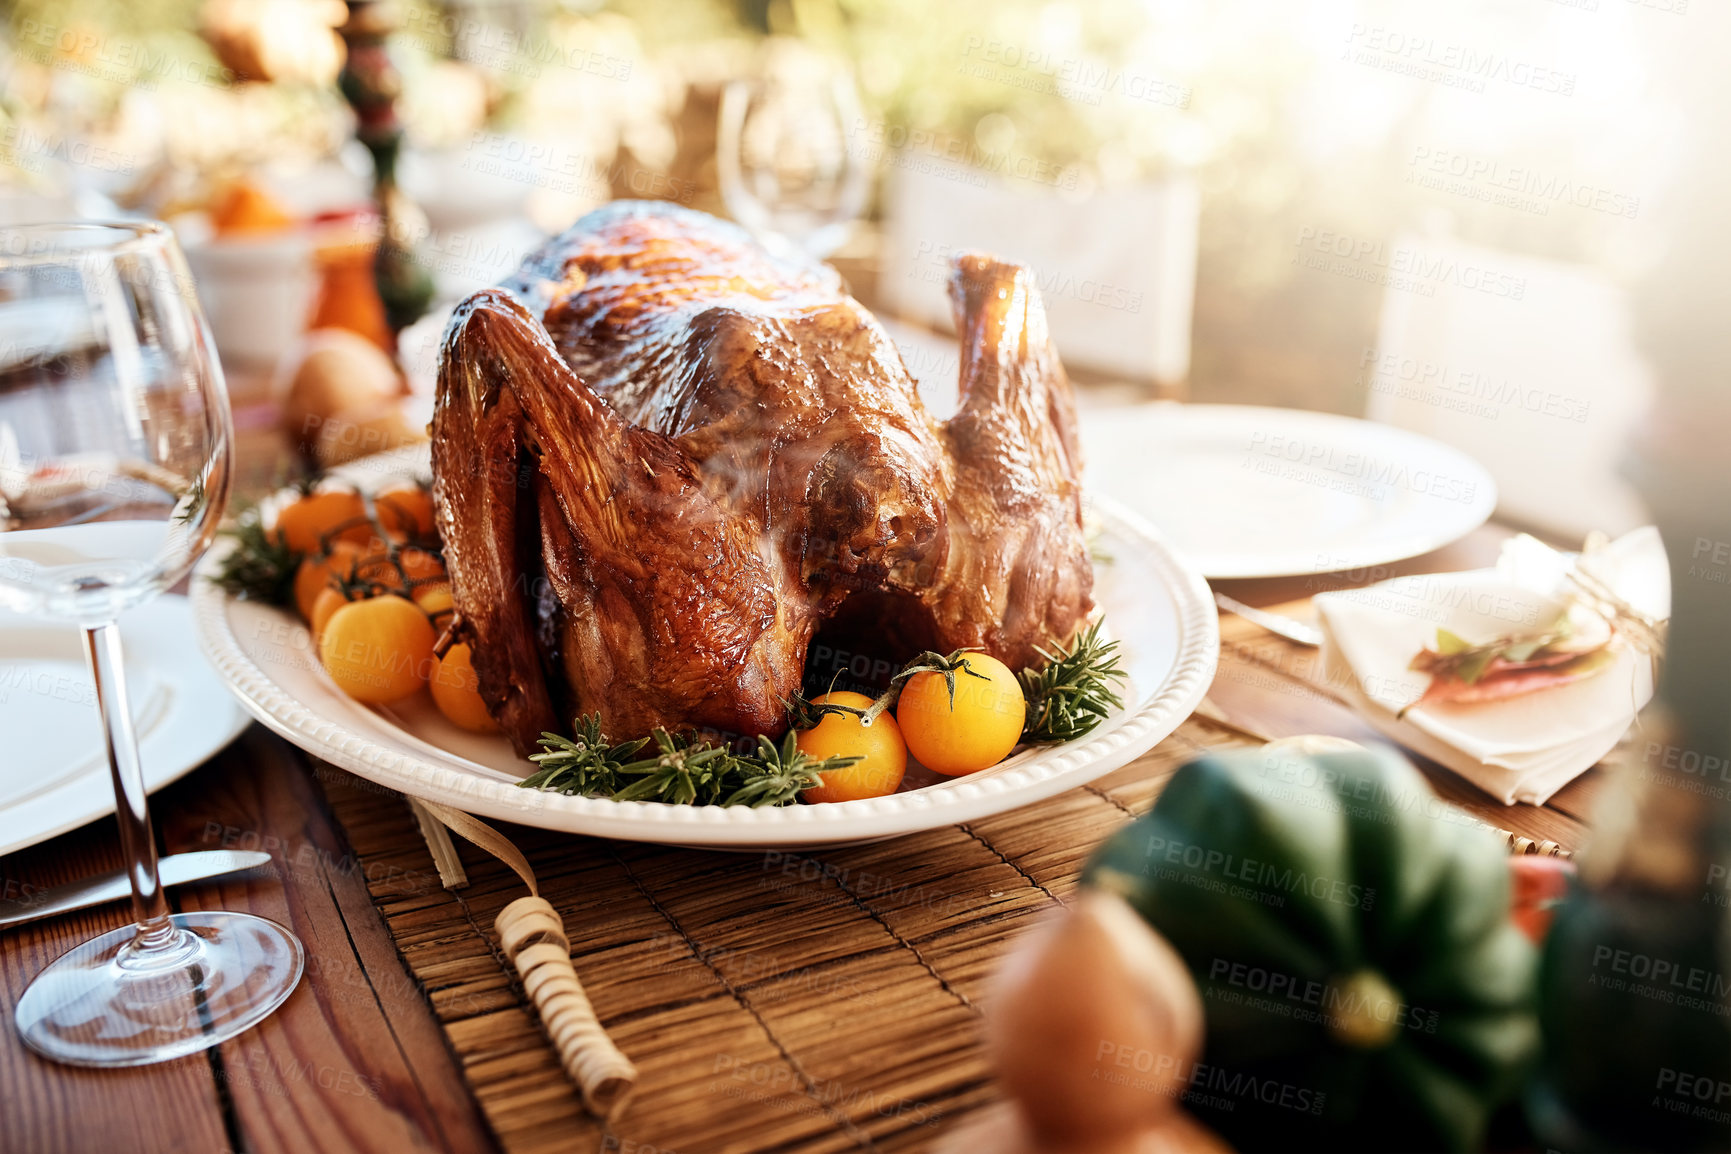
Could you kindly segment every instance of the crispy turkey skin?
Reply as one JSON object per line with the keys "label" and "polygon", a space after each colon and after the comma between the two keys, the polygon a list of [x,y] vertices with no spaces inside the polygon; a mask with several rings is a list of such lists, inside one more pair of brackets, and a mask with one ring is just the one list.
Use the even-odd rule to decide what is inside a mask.
{"label": "crispy turkey skin", "polygon": [[815,629],[834,616],[939,651],[976,646],[1021,669],[1048,640],[1068,638],[1091,609],[1092,571],[1082,532],[1079,455],[1071,390],[1051,343],[1033,276],[1023,267],[972,254],[955,260],[950,288],[962,341],[961,408],[947,423],[933,420],[888,335],[827,268],[775,258],[734,225],[662,202],[618,202],[591,213],[543,247],[504,286],[476,293],[457,308],[442,339],[432,443],[435,501],[458,618],[487,705],[520,754],[533,751],[541,731],[565,731],[575,713],[600,712],[606,731],[622,739],[660,727],[779,734]]}

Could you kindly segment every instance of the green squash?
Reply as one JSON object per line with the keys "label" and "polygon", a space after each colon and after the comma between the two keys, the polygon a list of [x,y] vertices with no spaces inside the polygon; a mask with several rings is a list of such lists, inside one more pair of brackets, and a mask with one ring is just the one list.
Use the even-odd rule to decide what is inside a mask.
{"label": "green squash", "polygon": [[1305,756],[1291,752],[1253,751],[1197,760],[1176,773],[1151,811],[1103,843],[1085,868],[1084,883],[1122,894],[1180,952],[1202,992],[1207,1022],[1205,1054],[1190,1076],[1184,1104],[1241,1150],[1407,1151],[1475,1149],[1494,1109],[1515,1095],[1539,1041],[1534,1009],[1535,950],[1509,920],[1506,849],[1475,820],[1438,800],[1417,772],[1392,752],[1354,751]]}

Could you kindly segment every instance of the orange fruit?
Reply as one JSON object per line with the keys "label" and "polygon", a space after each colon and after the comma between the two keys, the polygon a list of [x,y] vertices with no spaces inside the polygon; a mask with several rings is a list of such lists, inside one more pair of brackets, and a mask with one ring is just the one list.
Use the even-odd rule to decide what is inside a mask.
{"label": "orange fruit", "polygon": [[320,591],[313,604],[312,611],[308,618],[312,634],[316,638],[322,636],[331,616],[350,601],[337,586],[331,585]]}
{"label": "orange fruit", "polygon": [[436,627],[442,626],[445,619],[454,613],[454,603],[449,583],[437,582],[428,585],[417,587],[412,593],[412,597],[427,615],[433,619]]}
{"label": "orange fruit", "polygon": [[327,673],[346,694],[361,702],[372,704],[391,703],[410,695],[427,682],[437,665],[433,652],[436,634],[425,613],[406,597],[387,595],[351,602],[337,609],[329,618],[319,642],[319,653]]}
{"label": "orange fruit", "polygon": [[917,674],[904,684],[895,713],[909,751],[921,764],[938,773],[954,777],[988,768],[1005,758],[1018,742],[1026,720],[1026,702],[1018,679],[1001,661],[982,653],[967,653],[961,659],[965,668],[956,670],[953,703],[943,674],[929,672]]}
{"label": "orange fruit", "polygon": [[499,732],[499,727],[490,714],[478,690],[478,677],[473,671],[470,647],[463,642],[451,646],[440,661],[430,684],[431,694],[441,713],[449,720],[463,729],[479,733]]}
{"label": "orange fruit", "polygon": [[429,491],[417,487],[402,486],[392,488],[377,494],[374,499],[379,520],[389,534],[401,540],[434,540],[436,535],[433,500]]}
{"label": "orange fruit", "polygon": [[303,619],[311,623],[315,601],[321,592],[332,584],[333,580],[350,580],[364,552],[361,546],[349,541],[337,541],[328,556],[309,555],[302,560],[297,570],[293,590],[295,603]]}
{"label": "orange fruit", "polygon": [[[856,715],[826,714],[815,727],[797,732],[796,747],[812,759],[854,755],[864,759],[849,767],[821,773],[822,784],[802,791],[802,799],[811,802],[849,801],[881,796],[895,792],[905,773],[908,751],[895,718],[886,711],[867,726]],[[833,692],[814,699],[815,704],[831,703],[865,709],[873,703],[871,698],[853,692]]]}
{"label": "orange fruit", "polygon": [[[399,548],[395,562],[386,552],[379,552],[364,559],[356,573],[361,579],[395,592],[409,592],[442,581],[446,576],[445,566],[435,553],[413,546]],[[404,581],[407,577],[407,589]]]}
{"label": "orange fruit", "polygon": [[348,490],[332,489],[311,493],[284,507],[277,516],[275,528],[292,550],[305,554],[316,554],[324,552],[328,541],[350,541],[364,545],[375,539],[374,527],[366,518],[364,505],[359,494]]}

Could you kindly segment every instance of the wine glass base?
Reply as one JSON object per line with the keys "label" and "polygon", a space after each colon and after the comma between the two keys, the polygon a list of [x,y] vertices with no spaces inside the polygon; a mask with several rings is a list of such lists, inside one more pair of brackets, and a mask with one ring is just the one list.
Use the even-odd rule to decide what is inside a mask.
{"label": "wine glass base", "polygon": [[175,937],[167,946],[144,954],[135,947],[136,929],[130,925],[89,940],[61,956],[33,980],[17,1006],[15,1020],[25,1043],[43,1057],[77,1066],[124,1067],[166,1061],[209,1048],[246,1030],[273,1012],[294,989],[304,969],[304,950],[296,937],[278,923],[249,914],[216,911],[171,914]]}

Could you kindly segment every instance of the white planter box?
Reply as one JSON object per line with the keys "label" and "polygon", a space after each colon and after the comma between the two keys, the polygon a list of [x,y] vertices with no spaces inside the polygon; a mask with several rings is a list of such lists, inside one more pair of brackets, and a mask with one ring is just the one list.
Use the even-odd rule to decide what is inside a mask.
{"label": "white planter box", "polygon": [[879,295],[897,315],[948,331],[953,327],[947,290],[949,258],[958,251],[981,250],[1029,265],[1036,275],[1056,343],[1064,362],[1163,384],[1178,384],[1188,375],[1200,196],[1188,177],[1077,196],[1055,187],[1004,178],[916,153],[899,153],[892,159],[886,192],[884,263]]}

